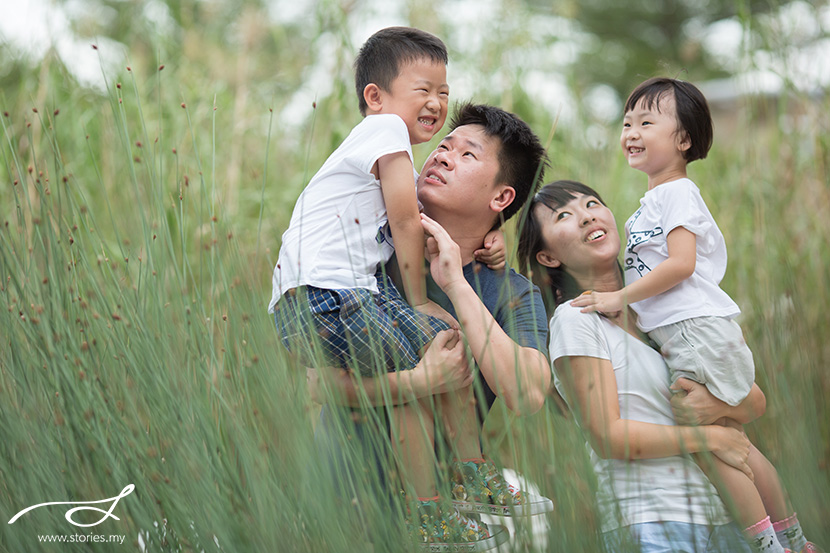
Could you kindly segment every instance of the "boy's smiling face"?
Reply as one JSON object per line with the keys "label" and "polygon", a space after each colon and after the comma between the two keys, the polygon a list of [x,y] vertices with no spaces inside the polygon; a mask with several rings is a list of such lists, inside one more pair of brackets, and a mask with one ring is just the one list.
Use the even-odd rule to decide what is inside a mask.
{"label": "boy's smiling face", "polygon": [[368,101],[371,113],[389,113],[398,115],[406,123],[411,144],[427,143],[443,127],[448,111],[449,86],[446,81],[446,66],[442,63],[438,63],[423,58],[402,64],[398,76],[392,81],[388,91],[377,87],[377,103]]}

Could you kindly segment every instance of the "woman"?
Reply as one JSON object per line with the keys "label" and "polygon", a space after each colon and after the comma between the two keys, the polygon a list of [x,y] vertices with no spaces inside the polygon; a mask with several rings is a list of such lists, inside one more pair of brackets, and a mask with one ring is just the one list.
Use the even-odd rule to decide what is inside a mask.
{"label": "woman", "polygon": [[[570,181],[559,181],[545,186],[530,202],[528,220],[519,242],[520,262],[533,267],[537,277],[541,276],[555,310],[550,322],[550,351],[556,388],[570,406],[588,437],[591,459],[598,478],[597,499],[605,543],[610,551],[617,551],[634,542],[643,551],[749,551],[736,525],[731,524],[718,494],[695,463],[681,454],[707,451],[751,475],[746,462],[750,442],[736,429],[712,425],[677,427],[672,413],[668,371],[661,357],[637,329],[631,311],[601,315],[570,306],[569,301],[585,290],[612,291],[623,288],[623,276],[618,260],[620,241],[614,217],[595,191],[584,185]],[[756,385],[745,402],[735,408],[722,404],[713,413],[748,423],[764,410],[764,397]],[[692,389],[692,383],[684,381],[682,387]],[[696,396],[707,393],[694,388]]]}

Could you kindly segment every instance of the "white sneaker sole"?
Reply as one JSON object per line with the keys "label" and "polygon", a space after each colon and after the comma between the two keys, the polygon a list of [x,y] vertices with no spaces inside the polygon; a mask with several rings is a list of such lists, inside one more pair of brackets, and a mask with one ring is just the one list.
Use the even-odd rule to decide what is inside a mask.
{"label": "white sneaker sole", "polygon": [[526,501],[520,505],[506,506],[485,503],[458,501],[453,501],[453,506],[460,512],[489,514],[500,516],[528,516],[546,513],[554,510],[554,506],[552,500],[544,497],[525,494]]}
{"label": "white sneaker sole", "polygon": [[420,550],[431,553],[474,553],[486,551],[491,551],[498,548],[502,544],[508,541],[509,537],[509,533],[505,527],[498,525],[487,525],[492,536],[485,539],[472,542],[452,543],[426,543],[420,544]]}

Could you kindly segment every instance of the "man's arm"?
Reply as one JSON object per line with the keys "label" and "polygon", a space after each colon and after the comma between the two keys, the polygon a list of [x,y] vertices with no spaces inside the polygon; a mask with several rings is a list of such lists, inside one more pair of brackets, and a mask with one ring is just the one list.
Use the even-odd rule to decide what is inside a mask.
{"label": "man's arm", "polygon": [[673,393],[671,403],[677,424],[692,425],[700,425],[711,424],[722,418],[731,418],[742,424],[748,424],[761,416],[766,411],[766,397],[757,384],[753,385],[747,397],[739,405],[731,406],[721,401],[712,395],[704,385],[695,382],[684,378],[679,378],[672,387]]}
{"label": "man's arm", "polygon": [[459,248],[446,231],[436,222],[422,214],[424,228],[430,236],[427,245],[433,279],[449,298],[455,308],[457,318],[461,324],[466,339],[482,373],[491,389],[504,400],[509,409],[519,414],[529,414],[538,411],[544,403],[550,385],[551,373],[547,359],[542,352],[531,347],[522,347],[511,339],[500,326],[464,277]]}
{"label": "man's arm", "polygon": [[338,404],[356,407],[363,405],[403,404],[420,398],[443,393],[466,387],[472,383],[473,377],[468,365],[463,343],[459,338],[457,331],[439,331],[417,366],[412,369],[382,374],[372,378],[361,378],[355,374],[336,367],[312,368],[307,369],[307,380],[312,399],[319,404],[331,401]]}

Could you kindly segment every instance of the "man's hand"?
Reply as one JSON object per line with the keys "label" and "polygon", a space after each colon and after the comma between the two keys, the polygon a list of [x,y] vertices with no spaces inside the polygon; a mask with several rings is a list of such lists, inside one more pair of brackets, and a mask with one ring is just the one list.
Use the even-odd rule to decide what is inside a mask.
{"label": "man's hand", "polygon": [[306,368],[307,378],[307,385],[312,401],[318,404],[326,404],[326,397],[318,371],[314,368]]}
{"label": "man's hand", "polygon": [[460,326],[457,320],[444,309],[433,301],[429,300],[424,304],[413,306],[416,311],[421,314],[437,318],[447,323],[453,329],[460,330]]}
{"label": "man's hand", "polygon": [[679,425],[694,426],[712,424],[725,416],[729,406],[712,395],[704,385],[684,378],[679,378],[671,387],[672,392],[671,405],[676,421]]}
{"label": "man's hand", "polygon": [[474,250],[474,256],[477,261],[486,264],[491,270],[501,270],[505,268],[506,252],[506,245],[503,233],[498,229],[488,233],[485,237],[483,249]]}
{"label": "man's hand", "polygon": [[461,282],[467,283],[464,277],[460,249],[442,226],[422,213],[421,220],[422,226],[428,235],[427,244],[427,258],[430,263],[430,270],[433,278],[440,288],[446,293],[455,284]]}
{"label": "man's hand", "polygon": [[417,378],[421,392],[416,395],[420,397],[445,393],[464,388],[470,385],[473,380],[473,375],[470,369],[463,341],[461,340],[459,332],[452,330],[446,330],[438,333],[424,355],[421,362],[412,370],[413,379]]}
{"label": "man's hand", "polygon": [[612,292],[596,292],[592,291],[586,292],[576,298],[572,301],[572,305],[576,307],[582,307],[582,312],[584,313],[596,311],[605,314],[610,315],[620,312],[625,306],[623,290]]}

